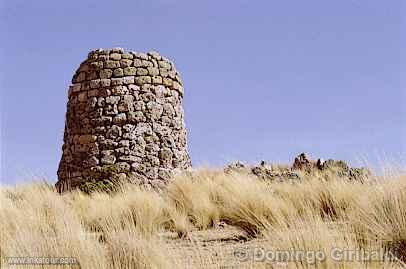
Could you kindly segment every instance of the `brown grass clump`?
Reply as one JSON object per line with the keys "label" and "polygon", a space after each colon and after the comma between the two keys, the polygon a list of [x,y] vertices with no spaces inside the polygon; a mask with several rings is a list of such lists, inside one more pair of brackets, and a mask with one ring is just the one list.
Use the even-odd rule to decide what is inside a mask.
{"label": "brown grass clump", "polygon": [[[246,174],[226,174],[222,171],[211,169],[202,169],[180,175],[161,193],[131,185],[125,186],[120,191],[111,194],[96,192],[88,195],[78,191],[62,195],[57,194],[53,187],[45,183],[33,183],[12,187],[0,187],[0,253],[3,268],[30,268],[7,264],[8,257],[74,257],[78,263],[63,268],[263,268],[406,268],[406,175],[397,175],[370,183],[352,182],[335,178],[324,179],[315,174],[299,182],[268,182]],[[241,258],[234,253],[242,248],[250,253],[261,250],[277,252],[283,250],[309,252],[300,259],[294,259],[278,267],[275,260],[260,260],[254,255]],[[391,259],[381,260],[342,259],[337,261],[330,255],[333,248],[346,250],[377,251],[390,255]],[[241,231],[239,238],[224,235],[232,228]],[[322,259],[309,255],[315,252],[327,254]],[[34,268],[62,268],[54,265],[38,265]],[[227,228],[218,228],[222,222]]]}

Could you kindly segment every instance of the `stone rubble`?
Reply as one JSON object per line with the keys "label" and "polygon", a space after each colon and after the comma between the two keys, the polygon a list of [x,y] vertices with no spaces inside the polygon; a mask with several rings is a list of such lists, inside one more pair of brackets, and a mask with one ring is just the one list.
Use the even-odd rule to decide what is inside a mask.
{"label": "stone rubble", "polygon": [[322,159],[310,160],[305,153],[300,153],[294,160],[292,166],[283,168],[279,167],[275,168],[264,161],[257,165],[251,166],[238,161],[227,165],[224,169],[225,173],[236,173],[249,175],[253,175],[263,180],[277,181],[281,182],[286,181],[292,181],[303,180],[305,176],[311,175],[316,172],[323,174],[328,178],[330,176],[335,176],[352,181],[367,182],[371,177],[371,172],[365,168],[358,168],[350,167],[343,161],[330,159],[326,161]]}
{"label": "stone rubble", "polygon": [[181,79],[173,63],[156,52],[142,53],[124,50],[120,48],[107,49],[98,49],[90,52],[87,59],[81,64],[72,79],[72,84],[69,88],[64,137],[63,151],[58,170],[58,180],[56,187],[61,192],[77,187],[105,169],[114,166],[122,179],[129,179],[158,185],[164,183],[168,180],[175,169],[185,169],[191,167],[191,161],[188,152],[187,140],[182,103],[184,92]]}

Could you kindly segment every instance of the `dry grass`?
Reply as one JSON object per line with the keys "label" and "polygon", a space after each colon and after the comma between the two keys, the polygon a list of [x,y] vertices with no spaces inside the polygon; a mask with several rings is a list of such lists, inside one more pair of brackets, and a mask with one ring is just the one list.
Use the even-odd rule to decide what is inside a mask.
{"label": "dry grass", "polygon": [[[392,175],[391,179],[379,180],[371,184],[343,181],[338,178],[325,180],[315,174],[300,183],[268,183],[246,175],[228,174],[216,170],[202,169],[198,171],[178,176],[168,187],[166,191],[159,193],[129,185],[117,194],[95,193],[89,196],[79,192],[62,195],[57,194],[52,186],[45,183],[34,183],[11,187],[0,187],[0,217],[1,235],[0,254],[4,268],[30,268],[25,266],[7,265],[4,261],[5,257],[75,257],[80,265],[72,265],[71,268],[405,268],[406,256],[406,175]],[[261,247],[266,250],[317,251],[327,254],[323,261],[315,261],[310,255],[300,261],[292,261],[281,267],[271,263],[239,258],[233,255],[234,250],[243,248],[252,253],[255,247]],[[336,261],[329,255],[333,247],[347,250],[390,251],[397,255],[392,261]],[[220,221],[241,230],[246,241],[225,241],[227,243],[196,240],[198,233],[214,234]],[[51,264],[34,268],[52,268]],[[177,235],[170,238],[167,233]]]}

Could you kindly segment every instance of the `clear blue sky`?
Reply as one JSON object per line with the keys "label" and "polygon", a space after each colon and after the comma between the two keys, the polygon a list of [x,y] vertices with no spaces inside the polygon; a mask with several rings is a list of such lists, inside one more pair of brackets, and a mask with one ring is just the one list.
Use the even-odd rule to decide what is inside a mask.
{"label": "clear blue sky", "polygon": [[120,47],[141,51],[157,50],[174,61],[183,78],[186,92],[184,101],[192,160],[195,165],[222,165],[232,160],[290,162],[295,154],[305,151],[314,156],[343,159],[355,163],[361,156],[371,159],[406,157],[406,1],[356,0],[327,1],[323,0],[251,1],[209,1],[163,0],[93,1],[83,0],[55,1],[45,0],[37,1],[1,0],[1,154],[1,177],[3,184],[44,176],[54,183],[62,145],[68,87],[71,77],[81,61],[85,59],[89,50],[96,48]]}

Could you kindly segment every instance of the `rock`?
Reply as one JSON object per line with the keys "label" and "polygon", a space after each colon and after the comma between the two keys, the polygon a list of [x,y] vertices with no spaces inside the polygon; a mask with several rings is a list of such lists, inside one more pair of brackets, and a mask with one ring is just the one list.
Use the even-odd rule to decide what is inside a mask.
{"label": "rock", "polygon": [[141,101],[138,101],[134,103],[134,109],[137,111],[145,111],[146,109],[146,107],[145,102]]}
{"label": "rock", "polygon": [[101,158],[101,163],[106,165],[113,164],[115,163],[116,159],[117,158],[113,155],[106,155]]}
{"label": "rock", "polygon": [[122,68],[117,68],[113,70],[113,76],[116,77],[122,77],[124,74],[124,72]]}
{"label": "rock", "polygon": [[[128,85],[128,88],[131,94],[135,97],[139,96],[138,95],[139,90],[140,92],[140,87],[136,85],[130,84],[132,85]],[[135,99],[137,99],[136,97]]]}
{"label": "rock", "polygon": [[320,158],[321,159],[318,159],[316,163],[316,167],[319,169],[323,169],[321,168],[323,167],[325,163],[324,159]]}
{"label": "rock", "polygon": [[113,141],[115,140],[107,139],[103,139],[103,140],[99,142],[100,146],[105,149],[110,150],[116,148],[118,146],[118,142]]}
{"label": "rock", "polygon": [[75,85],[74,83],[71,87],[72,91],[75,92],[79,92],[81,89],[81,85],[83,84],[77,83]]}
{"label": "rock", "polygon": [[114,48],[113,48],[109,51],[112,53],[117,53],[121,54],[124,53],[124,49],[120,47],[116,47]]}
{"label": "rock", "polygon": [[[111,85],[114,86],[120,86],[124,84],[124,79],[122,78],[112,78],[111,81]],[[118,93],[113,93],[116,94]]]}
{"label": "rock", "polygon": [[113,69],[121,67],[120,66],[120,62],[118,61],[114,61],[108,60],[110,61],[107,61],[104,63],[104,67],[109,69]]}
{"label": "rock", "polygon": [[163,105],[163,113],[171,118],[175,115],[175,113],[174,109],[172,105],[168,103],[167,103]]}
{"label": "rock", "polygon": [[288,170],[282,171],[275,171],[269,166],[264,162],[263,162],[258,166],[256,166],[251,169],[252,173],[261,179],[265,180],[274,181],[294,181],[301,180],[301,179],[300,175],[293,171]]}
{"label": "rock", "polygon": [[151,76],[158,76],[159,74],[159,69],[155,67],[148,67],[147,70],[147,74],[149,74]]}
{"label": "rock", "polygon": [[110,127],[106,134],[106,137],[111,139],[115,139],[121,136],[122,132],[120,127],[116,125],[114,125]]}
{"label": "rock", "polygon": [[149,163],[152,167],[159,166],[160,164],[160,159],[158,157],[150,155],[151,156],[148,156]]}
{"label": "rock", "polygon": [[133,111],[133,102],[128,100],[123,100],[119,102],[118,107],[118,111],[121,112],[126,112]]}
{"label": "rock", "polygon": [[[111,80],[107,78],[102,78],[100,81],[100,86],[103,87],[107,87],[111,85]],[[110,76],[111,78],[111,73]]]}
{"label": "rock", "polygon": [[134,112],[128,112],[128,121],[131,123],[145,122],[146,121],[146,117],[144,115],[142,111],[136,111]]}
{"label": "rock", "polygon": [[146,60],[142,60],[142,65],[140,66],[145,67],[153,67],[153,63],[150,61]]}
{"label": "rock", "polygon": [[131,167],[130,164],[129,164],[126,162],[118,162],[117,161],[116,166],[119,172],[125,172],[130,171]]}
{"label": "rock", "polygon": [[123,68],[130,67],[132,65],[133,61],[128,59],[124,59],[120,60],[120,67]]}
{"label": "rock", "polygon": [[157,179],[158,177],[158,168],[154,167],[148,167],[145,172],[145,176],[150,179]]}
{"label": "rock", "polygon": [[227,173],[234,173],[232,172],[242,173],[247,172],[248,169],[247,168],[245,164],[239,161],[238,161],[227,165],[224,169],[224,172]]}
{"label": "rock", "polygon": [[135,55],[134,56],[137,58],[145,60],[148,60],[148,55],[146,53],[137,52],[133,54]]}
{"label": "rock", "polygon": [[121,54],[117,53],[113,53],[109,55],[110,59],[118,61],[119,60],[121,60]]}
{"label": "rock", "polygon": [[145,123],[139,123],[135,129],[134,132],[139,136],[143,135],[141,136],[145,137],[145,135],[152,135],[152,129],[150,125],[151,124]]}
{"label": "rock", "polygon": [[327,176],[335,176],[339,178],[364,182],[368,181],[372,174],[368,169],[364,168],[353,168],[349,167],[347,163],[341,160],[334,160],[330,159],[326,161],[319,159],[316,161],[311,160],[303,153],[296,157],[292,167],[293,170],[300,170],[304,171],[308,173],[313,173],[317,171],[323,173]]}
{"label": "rock", "polygon": [[87,72],[86,80],[93,80],[98,78],[98,72],[93,70],[94,71]]}
{"label": "rock", "polygon": [[128,67],[124,68],[124,74],[127,76],[133,76],[137,75],[137,68],[133,67]]}
{"label": "rock", "polygon": [[78,83],[82,82],[86,80],[86,72],[81,72],[77,75],[76,79],[74,79],[73,83]]}
{"label": "rock", "polygon": [[[101,61],[94,61],[96,62],[92,62],[91,61],[90,66],[93,70],[99,70],[103,68],[103,62]],[[82,71],[88,71],[89,69],[87,65],[85,65],[86,67],[86,69],[83,69],[81,68]]]}
{"label": "rock", "polygon": [[[95,108],[97,103],[97,98],[95,97],[91,97],[91,98],[87,100],[88,104],[89,111],[91,111],[91,108]],[[86,119],[87,121],[88,123],[88,119]]]}
{"label": "rock", "polygon": [[173,83],[172,79],[168,78],[163,78],[163,85],[170,87],[172,87]]}
{"label": "rock", "polygon": [[99,159],[97,157],[93,156],[91,157],[87,160],[85,161],[84,166],[89,167],[93,167],[98,165],[99,163]]}
{"label": "rock", "polygon": [[144,68],[138,68],[137,71],[137,75],[140,76],[144,76],[148,75],[148,70]]}
{"label": "rock", "polygon": [[100,79],[93,79],[95,80],[91,80],[90,83],[90,88],[95,89],[93,88],[98,88],[100,87],[100,83],[101,83]]}
{"label": "rock", "polygon": [[93,135],[80,135],[78,138],[78,142],[81,144],[89,144],[95,142],[97,140],[97,136]]}
{"label": "rock", "polygon": [[[127,86],[122,85],[118,85],[111,88],[111,93],[114,95],[124,95],[129,93]],[[124,80],[123,78],[119,78],[116,80],[120,80],[121,84],[122,84]],[[112,79],[112,82],[114,86],[114,79]]]}
{"label": "rock", "polygon": [[109,96],[105,98],[106,104],[118,104],[120,100],[120,96]]}
{"label": "rock", "polygon": [[173,153],[171,149],[169,148],[162,148],[159,153],[159,157],[161,161],[161,162],[164,166],[165,167],[170,168],[172,165],[172,159]]}
{"label": "rock", "polygon": [[105,103],[105,98],[103,97],[99,97],[97,103],[97,104],[99,107],[103,107]]}
{"label": "rock", "polygon": [[351,168],[349,172],[349,178],[351,181],[355,181],[362,182],[362,183],[370,181],[372,175],[371,171],[366,168],[362,167],[363,168]]}
{"label": "rock", "polygon": [[147,76],[139,76],[135,78],[135,82],[137,85],[150,84],[152,80],[151,77]]}
{"label": "rock", "polygon": [[134,102],[134,96],[132,95],[122,95],[121,99],[122,99],[123,102],[132,103]]}
{"label": "rock", "polygon": [[173,89],[180,91],[178,92],[183,92],[183,88],[179,82],[175,81],[172,82],[173,86],[172,84]]}
{"label": "rock", "polygon": [[123,52],[121,56],[122,59],[133,59],[133,55],[132,54],[127,52]]}
{"label": "rock", "polygon": [[156,60],[159,60],[157,61],[161,60],[161,56],[158,52],[154,51],[149,51],[151,52],[146,53]]}
{"label": "rock", "polygon": [[122,132],[128,133],[133,131],[134,129],[135,131],[136,126],[132,124],[125,124],[122,129],[124,131]]}
{"label": "rock", "polygon": [[118,181],[122,182],[126,181],[127,177],[128,176],[124,173],[119,173],[118,176]]}
{"label": "rock", "polygon": [[351,181],[367,182],[371,178],[372,174],[368,169],[364,168],[353,168],[348,166],[344,161],[338,160],[330,160],[332,159],[325,161],[321,168],[322,171],[327,171],[338,177],[343,178],[349,179]]}
{"label": "rock", "polygon": [[301,179],[300,175],[293,171],[273,171],[271,168],[263,166],[257,166],[253,168],[252,169],[252,173],[261,179],[266,180],[273,181],[277,181],[281,182],[286,181],[294,181],[301,180]]}
{"label": "rock", "polygon": [[131,163],[136,162],[140,162],[141,160],[141,158],[136,156],[130,155],[126,155],[128,156],[121,156],[120,155],[119,160]]}
{"label": "rock", "polygon": [[147,109],[151,114],[151,119],[155,120],[160,118],[163,112],[163,106],[153,101],[151,101],[147,103]]}
{"label": "rock", "polygon": [[311,162],[308,158],[305,153],[300,153],[295,159],[292,168],[294,170],[304,170],[313,168],[313,166]]}
{"label": "rock", "polygon": [[134,76],[125,76],[127,77],[123,77],[123,84],[134,84]]}
{"label": "rock", "polygon": [[349,170],[350,169],[347,164],[344,161],[338,160],[339,161],[330,159],[325,162],[324,163],[321,167],[322,170],[332,169],[333,170],[338,170],[344,172],[346,175]]}
{"label": "rock", "polygon": [[80,92],[78,96],[78,101],[81,102],[85,102],[87,99],[87,92]]}
{"label": "rock", "polygon": [[141,67],[142,65],[142,60],[138,59],[134,59],[133,62],[133,66],[136,67]]}
{"label": "rock", "polygon": [[165,61],[158,61],[159,68],[166,69],[166,70],[170,70],[171,68],[171,67],[170,63],[169,63]]}
{"label": "rock", "polygon": [[152,84],[162,84],[162,77],[158,76],[153,76],[151,77],[152,81]]}
{"label": "rock", "polygon": [[121,113],[117,115],[113,118],[113,123],[116,124],[121,125],[119,124],[123,124],[127,121],[127,117],[125,113]]}

